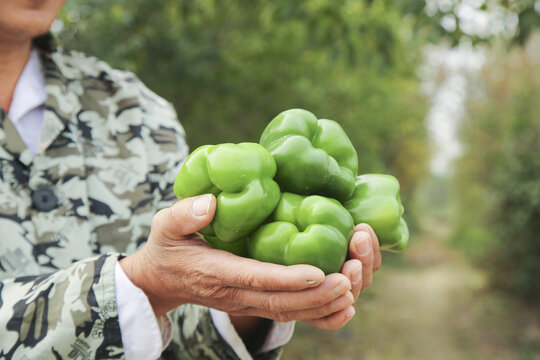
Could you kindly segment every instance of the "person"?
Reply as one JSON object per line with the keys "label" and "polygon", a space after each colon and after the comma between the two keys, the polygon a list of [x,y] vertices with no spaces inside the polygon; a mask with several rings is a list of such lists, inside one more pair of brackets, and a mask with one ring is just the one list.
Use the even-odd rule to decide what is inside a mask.
{"label": "person", "polygon": [[354,316],[354,305],[361,291],[371,284],[373,273],[380,267],[381,259],[377,237],[367,224],[357,225],[350,243],[349,258],[339,274],[324,275],[321,270],[309,265],[283,266],[255,261],[211,248],[196,233],[211,222],[216,208],[215,196],[208,194],[176,201],[172,190],[173,180],[188,152],[183,131],[171,105],[150,91],[132,74],[114,69],[94,58],[56,47],[47,31],[65,0],[5,0],[0,3],[0,208],[0,357],[11,359],[108,359],[195,358],[200,359],[279,358],[283,345],[289,341],[295,321],[304,321],[322,329],[340,329]]}

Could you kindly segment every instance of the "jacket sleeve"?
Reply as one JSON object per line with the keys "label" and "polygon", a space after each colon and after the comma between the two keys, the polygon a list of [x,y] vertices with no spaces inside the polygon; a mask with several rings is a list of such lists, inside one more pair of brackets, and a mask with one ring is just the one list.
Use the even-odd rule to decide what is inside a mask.
{"label": "jacket sleeve", "polygon": [[[211,359],[240,359],[230,345],[224,340],[215,327],[212,321],[209,309],[205,307],[190,304],[186,304],[176,309],[170,313],[174,325],[173,340],[169,346],[162,354],[162,358],[167,360],[180,359],[198,359],[202,360]],[[271,351],[254,355],[253,359],[258,360],[277,359],[281,356],[282,348],[277,348]]]}
{"label": "jacket sleeve", "polygon": [[13,359],[59,359],[63,358],[78,359],[123,359],[123,352],[116,305],[114,267],[119,255],[107,254],[101,256],[76,262],[64,269],[45,275],[23,277],[4,280],[0,285],[0,358]]}

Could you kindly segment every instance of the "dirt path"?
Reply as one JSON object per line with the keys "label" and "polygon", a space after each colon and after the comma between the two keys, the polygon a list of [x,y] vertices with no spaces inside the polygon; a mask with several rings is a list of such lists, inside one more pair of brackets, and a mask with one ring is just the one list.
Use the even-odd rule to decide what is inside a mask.
{"label": "dirt path", "polygon": [[[452,250],[438,239],[445,238],[441,232],[445,224],[426,223],[422,234],[404,255],[391,255],[394,259],[387,258],[390,266],[384,266],[377,274],[373,285],[363,295],[359,303],[356,316],[344,329],[335,332],[318,330],[301,323],[297,324],[297,331],[291,343],[286,348],[283,359],[365,359],[369,360],[388,359],[536,359],[540,359],[540,322],[531,320],[527,315],[522,315],[523,321],[518,321],[512,311],[516,305],[484,290],[485,283],[484,276],[467,262],[463,255]],[[524,342],[522,332],[527,332],[530,339]],[[527,325],[524,331],[523,320]]]}

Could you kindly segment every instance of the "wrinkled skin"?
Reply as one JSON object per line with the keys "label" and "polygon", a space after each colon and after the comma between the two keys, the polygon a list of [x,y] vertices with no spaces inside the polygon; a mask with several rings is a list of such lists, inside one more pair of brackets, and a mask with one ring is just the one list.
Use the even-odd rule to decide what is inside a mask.
{"label": "wrinkled skin", "polygon": [[228,312],[237,323],[253,321],[253,317],[262,317],[282,321],[300,320],[322,329],[340,329],[354,316],[354,305],[361,291],[371,284],[374,271],[380,267],[381,261],[378,241],[372,229],[364,223],[355,227],[349,250],[350,260],[346,261],[340,273],[325,275],[320,269],[307,265],[282,266],[240,257],[224,251],[211,248],[196,232],[209,224],[213,217],[216,205],[215,197],[211,195],[202,195],[198,197],[183,199],[170,208],[162,210],[154,217],[149,241],[142,250],[121,260],[121,264],[132,281],[147,294],[157,316],[185,303],[194,303],[216,308]]}

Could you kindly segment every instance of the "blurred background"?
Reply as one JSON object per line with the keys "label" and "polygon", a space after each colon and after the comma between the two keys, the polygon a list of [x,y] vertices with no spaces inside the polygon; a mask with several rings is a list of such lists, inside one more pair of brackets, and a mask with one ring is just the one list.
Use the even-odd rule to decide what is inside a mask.
{"label": "blurred background", "polygon": [[278,112],[298,106],[339,122],[350,136],[359,154],[360,173],[379,172],[394,174],[401,182],[406,219],[412,230],[410,248],[403,254],[384,254],[383,267],[376,275],[373,285],[360,297],[356,316],[342,331],[321,331],[300,323],[291,344],[286,347],[283,359],[540,359],[540,173],[540,34],[540,0],[275,0],[271,1],[249,0],[70,0],[52,29],[62,44],[106,60],[113,66],[133,71],[152,89],[175,105],[192,149],[200,145],[228,142],[257,141],[263,128]]}

